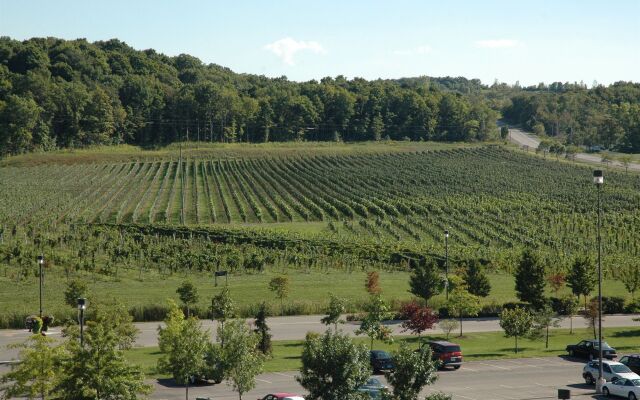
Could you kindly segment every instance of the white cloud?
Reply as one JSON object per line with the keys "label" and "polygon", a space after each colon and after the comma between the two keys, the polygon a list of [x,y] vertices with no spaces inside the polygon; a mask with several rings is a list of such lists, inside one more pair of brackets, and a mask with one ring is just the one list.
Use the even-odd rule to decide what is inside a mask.
{"label": "white cloud", "polygon": [[393,52],[396,55],[406,56],[415,55],[424,55],[428,54],[432,51],[431,47],[427,45],[422,45],[424,46],[420,46],[413,48],[409,49],[397,50]]}
{"label": "white cloud", "polygon": [[286,37],[264,46],[264,49],[269,50],[277,56],[281,58],[284,63],[288,65],[295,65],[294,57],[297,52],[308,50],[316,54],[324,54],[326,51],[321,44],[315,41],[298,41],[290,37]]}
{"label": "white cloud", "polygon": [[490,40],[484,40],[476,41],[476,46],[482,48],[508,48],[517,46],[520,44],[518,40],[508,39],[494,39]]}

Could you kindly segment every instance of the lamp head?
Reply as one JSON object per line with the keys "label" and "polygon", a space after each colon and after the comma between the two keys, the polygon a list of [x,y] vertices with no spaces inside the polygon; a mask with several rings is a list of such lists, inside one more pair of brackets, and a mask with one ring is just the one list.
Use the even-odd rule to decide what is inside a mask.
{"label": "lamp head", "polygon": [[85,310],[87,306],[88,303],[86,298],[78,298],[77,301],[77,306],[79,310]]}
{"label": "lamp head", "polygon": [[449,236],[449,231],[447,230],[444,231],[445,237],[446,238],[450,237]]}
{"label": "lamp head", "polygon": [[603,171],[601,170],[594,170],[593,175],[594,184],[598,185],[602,185],[604,181],[603,175]]}
{"label": "lamp head", "polygon": [[43,255],[39,255],[38,254],[37,259],[38,264],[42,264],[44,263],[44,259]]}

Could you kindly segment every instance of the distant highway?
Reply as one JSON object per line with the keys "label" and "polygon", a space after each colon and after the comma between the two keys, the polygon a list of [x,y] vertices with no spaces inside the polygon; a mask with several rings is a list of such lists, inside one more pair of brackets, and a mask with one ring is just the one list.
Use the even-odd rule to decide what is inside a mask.
{"label": "distant highway", "polygon": [[[537,149],[540,141],[536,136],[516,128],[509,128],[509,140],[514,143],[520,146],[526,146],[533,150]],[[602,165],[601,155],[597,154],[577,153],[575,157],[575,160],[589,163]],[[630,163],[628,167],[629,170],[640,171],[640,164],[636,163]],[[612,161],[609,165],[625,169],[624,165],[618,161]]]}

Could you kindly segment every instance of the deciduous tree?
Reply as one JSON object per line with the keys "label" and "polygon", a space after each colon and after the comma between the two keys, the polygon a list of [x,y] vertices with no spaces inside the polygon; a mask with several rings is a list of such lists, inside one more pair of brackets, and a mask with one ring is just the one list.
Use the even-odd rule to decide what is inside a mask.
{"label": "deciduous tree", "polygon": [[411,350],[406,343],[402,343],[398,351],[393,352],[395,370],[384,373],[387,380],[392,387],[393,398],[399,400],[417,400],[421,391],[424,387],[433,383],[437,379],[436,366],[435,361],[432,360],[432,353],[429,346],[424,345],[417,351]]}
{"label": "deciduous tree", "polygon": [[308,336],[305,341],[301,359],[302,364],[299,375],[295,378],[309,394],[304,397],[308,400],[361,400],[363,394],[357,391],[358,387],[364,384],[371,374],[371,370],[368,351],[364,345],[354,343],[351,338],[344,334],[327,330],[323,336],[314,335]]}
{"label": "deciduous tree", "polygon": [[518,338],[526,336],[531,330],[533,323],[533,318],[529,311],[520,307],[516,307],[512,309],[504,309],[500,314],[500,320],[499,324],[504,331],[506,337],[515,337],[515,353],[518,353]]}

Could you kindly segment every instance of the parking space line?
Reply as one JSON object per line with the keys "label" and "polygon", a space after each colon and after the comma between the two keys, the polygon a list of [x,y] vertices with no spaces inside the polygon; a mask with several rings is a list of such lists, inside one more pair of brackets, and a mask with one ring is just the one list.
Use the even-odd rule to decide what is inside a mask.
{"label": "parking space line", "polygon": [[474,398],[470,397],[455,393],[454,394],[455,397],[459,397],[470,400],[477,400]]}
{"label": "parking space line", "polygon": [[274,375],[278,375],[291,378],[294,378],[294,375],[291,375],[278,372],[273,372]]}
{"label": "parking space line", "polygon": [[511,368],[503,367],[486,363],[482,363],[480,362],[477,364],[485,365],[491,367],[497,368],[498,369],[507,370],[511,370]]}
{"label": "parking space line", "polygon": [[271,384],[272,384],[272,382],[265,380],[257,378],[256,379],[256,380],[264,383]]}

